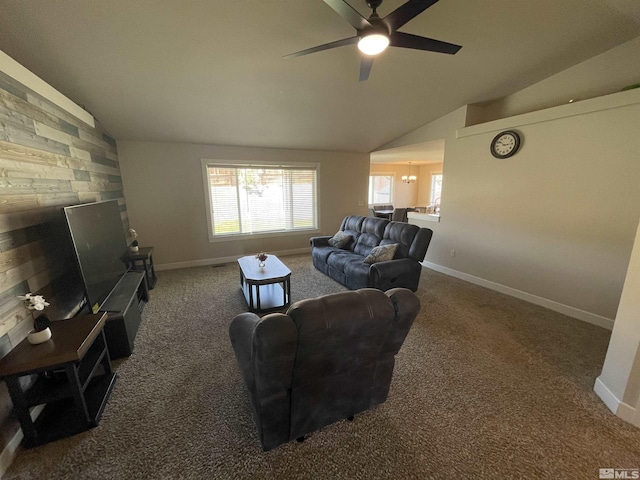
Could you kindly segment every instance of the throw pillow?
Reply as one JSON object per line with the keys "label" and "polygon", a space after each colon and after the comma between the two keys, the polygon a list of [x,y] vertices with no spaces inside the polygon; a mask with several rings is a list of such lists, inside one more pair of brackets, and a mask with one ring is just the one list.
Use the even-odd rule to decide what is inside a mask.
{"label": "throw pillow", "polygon": [[342,231],[338,231],[332,238],[328,240],[328,244],[336,248],[343,248],[352,240],[352,236]]}
{"label": "throw pillow", "polygon": [[393,259],[398,246],[398,244],[389,244],[385,245],[379,246],[373,248],[368,256],[364,260],[365,263],[372,264],[379,262],[387,261]]}

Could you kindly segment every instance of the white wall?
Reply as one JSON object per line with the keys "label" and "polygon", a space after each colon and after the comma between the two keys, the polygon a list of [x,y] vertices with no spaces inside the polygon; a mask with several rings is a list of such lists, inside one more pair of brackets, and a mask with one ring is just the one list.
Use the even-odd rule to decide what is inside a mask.
{"label": "white wall", "polygon": [[208,237],[201,159],[301,162],[320,162],[319,182],[320,233],[332,234],[337,231],[343,218],[351,214],[367,215],[367,198],[369,163],[368,154],[186,144],[118,141],[118,149],[123,182],[127,201],[130,224],[138,232],[140,244],[154,246],[154,262],[159,265],[182,266],[211,263],[215,260],[251,254],[259,251],[282,252],[309,248],[309,233],[268,238],[234,240],[210,243]]}
{"label": "white wall", "polygon": [[[610,326],[616,313],[640,212],[640,151],[638,89],[605,97],[602,105],[587,113],[576,115],[586,105],[600,104],[598,98],[556,107],[561,113],[543,121],[536,112],[463,129],[468,110],[460,109],[383,146],[390,149],[445,137],[444,176],[441,221],[430,225],[435,234],[425,260],[434,264],[566,306],[574,312],[585,312],[597,323]],[[624,71],[627,63],[638,63],[640,44],[622,46],[576,67],[562,77],[562,85],[600,80],[602,64],[609,65],[608,80],[616,77],[615,63]],[[497,160],[489,154],[489,145],[498,130],[517,127],[524,139],[521,151],[509,160]],[[543,97],[548,91],[541,87],[538,94]],[[449,256],[452,249],[456,249],[456,257]]]}
{"label": "white wall", "polygon": [[471,125],[569,103],[570,100],[578,101],[618,92],[625,86],[640,84],[640,36],[626,43],[537,83],[514,94],[496,101],[470,107],[467,125]]}
{"label": "white wall", "polygon": [[[427,257],[428,261],[610,319],[615,317],[635,232],[640,214],[640,169],[637,127],[640,123],[640,105],[636,103],[611,109],[607,108],[572,117],[572,105],[560,108],[559,117],[528,124],[534,114],[527,114],[483,125],[485,130],[447,143],[445,155],[445,172],[439,235],[435,235]],[[510,159],[496,160],[489,152],[490,141],[500,130],[516,128],[524,139],[520,152]],[[639,93],[615,94],[640,99]],[[456,249],[456,257],[450,257],[450,249]]]}

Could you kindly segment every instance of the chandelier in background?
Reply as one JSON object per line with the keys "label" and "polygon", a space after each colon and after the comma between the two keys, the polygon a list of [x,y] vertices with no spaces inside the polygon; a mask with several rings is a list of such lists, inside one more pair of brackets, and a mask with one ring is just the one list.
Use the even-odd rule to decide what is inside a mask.
{"label": "chandelier in background", "polygon": [[417,179],[417,177],[416,176],[411,174],[411,163],[413,162],[408,162],[409,166],[409,175],[404,175],[401,177],[403,183],[415,183]]}

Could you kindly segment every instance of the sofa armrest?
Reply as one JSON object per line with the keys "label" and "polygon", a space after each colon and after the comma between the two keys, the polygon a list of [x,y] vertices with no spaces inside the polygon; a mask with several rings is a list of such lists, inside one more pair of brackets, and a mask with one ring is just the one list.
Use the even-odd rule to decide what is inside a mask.
{"label": "sofa armrest", "polygon": [[323,247],[330,246],[328,242],[328,240],[332,238],[332,236],[318,236],[316,237],[311,237],[310,239],[310,243],[312,247]]}
{"label": "sofa armrest", "polygon": [[401,287],[407,288],[416,291],[421,271],[421,264],[412,258],[401,258],[372,264],[370,268],[369,279],[369,286],[373,288],[377,288],[385,291],[392,288]]}

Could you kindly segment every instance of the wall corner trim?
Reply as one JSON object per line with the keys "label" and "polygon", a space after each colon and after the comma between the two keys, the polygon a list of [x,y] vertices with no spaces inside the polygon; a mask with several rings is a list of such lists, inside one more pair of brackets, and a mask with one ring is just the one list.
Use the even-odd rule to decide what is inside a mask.
{"label": "wall corner trim", "polygon": [[568,316],[609,330],[613,329],[614,320],[551,300],[541,297],[510,287],[446,267],[426,261],[422,261],[423,266],[447,275],[514,297],[549,309]]}
{"label": "wall corner trim", "polygon": [[621,419],[634,425],[640,427],[640,424],[636,415],[636,408],[635,408],[620,400],[615,395],[606,385],[601,379],[601,377],[598,377],[595,382],[594,387],[594,391],[608,408],[613,413]]}
{"label": "wall corner trim", "polygon": [[609,409],[612,413],[616,414],[620,404],[622,403],[611,391],[603,382],[599,376],[595,382],[594,387],[594,391],[600,398],[603,402]]}
{"label": "wall corner trim", "polygon": [[95,121],[93,116],[46,82],[26,68],[2,51],[0,49],[0,70],[9,76],[27,87],[64,110],[95,129]]}

